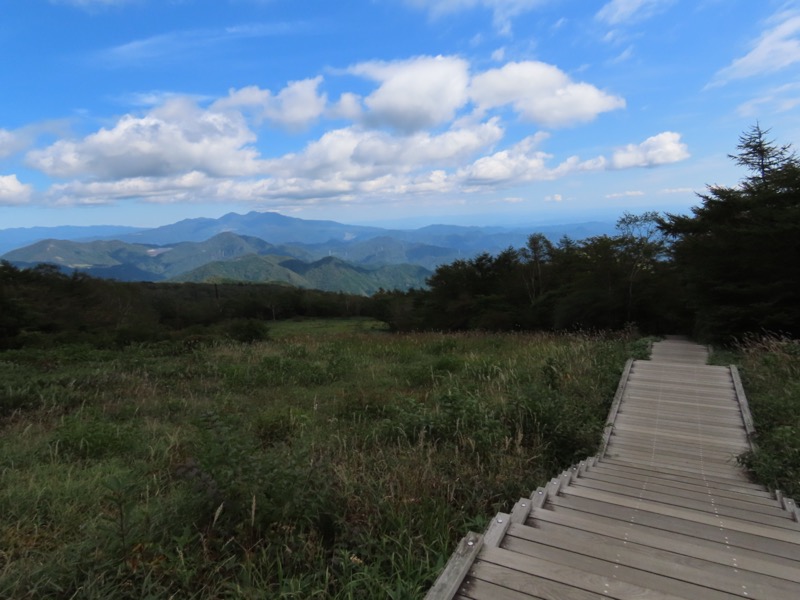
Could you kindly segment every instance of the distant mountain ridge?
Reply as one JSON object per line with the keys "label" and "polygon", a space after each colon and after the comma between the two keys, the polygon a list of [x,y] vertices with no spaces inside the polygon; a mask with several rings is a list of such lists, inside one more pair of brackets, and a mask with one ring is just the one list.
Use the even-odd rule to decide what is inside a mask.
{"label": "distant mountain ridge", "polygon": [[0,229],[0,256],[9,251],[26,246],[45,239],[54,239],[80,241],[93,241],[99,239],[111,239],[115,237],[129,235],[142,230],[140,228],[121,226],[59,226],[57,227],[35,227]]}
{"label": "distant mountain ridge", "polygon": [[335,257],[309,261],[304,251],[270,244],[258,238],[225,232],[202,242],[183,242],[168,246],[128,243],[116,240],[84,243],[60,240],[44,240],[27,247],[7,253],[3,258],[20,267],[27,267],[42,263],[54,264],[66,271],[78,270],[93,276],[129,281],[224,282],[236,281],[282,283],[296,287],[370,295],[380,289],[406,289],[423,287],[432,272],[419,265],[398,264],[367,267],[354,265]]}
{"label": "distant mountain ridge", "polygon": [[161,281],[170,279],[184,281],[276,281],[303,287],[371,294],[377,288],[400,289],[425,286],[425,280],[437,266],[472,257],[482,252],[495,254],[510,247],[523,247],[532,233],[542,233],[554,241],[565,235],[577,239],[614,232],[613,224],[598,222],[528,228],[433,225],[413,230],[396,230],[344,224],[333,221],[305,220],[268,212],[251,212],[246,214],[229,213],[217,219],[188,219],[153,229],[140,230],[122,227],[35,228],[30,230],[0,230],[0,249],[30,236],[62,233],[70,240],[50,236],[7,252],[0,257],[20,266],[28,266],[43,262],[55,264],[65,270],[80,270],[94,276],[128,280]]}

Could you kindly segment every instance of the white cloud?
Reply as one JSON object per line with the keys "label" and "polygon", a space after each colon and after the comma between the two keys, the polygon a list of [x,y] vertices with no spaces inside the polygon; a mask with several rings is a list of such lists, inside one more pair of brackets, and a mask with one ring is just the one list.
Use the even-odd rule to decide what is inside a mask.
{"label": "white cloud", "polygon": [[791,83],[764,91],[760,96],[749,101],[741,105],[737,108],[737,112],[740,116],[748,118],[757,118],[762,114],[770,114],[787,112],[794,109],[800,105],[800,84],[796,83]]}
{"label": "white cloud", "polygon": [[674,0],[611,0],[600,9],[596,15],[598,19],[610,25],[615,26],[638,20],[642,20],[648,18],[673,1]]}
{"label": "white cloud", "polygon": [[493,51],[491,55],[491,59],[496,62],[501,62],[504,60],[506,51],[505,47],[500,47]]}
{"label": "white cloud", "polygon": [[534,9],[549,2],[551,0],[405,0],[408,4],[427,10],[435,18],[454,13],[481,7],[492,11],[494,26],[502,33],[506,34],[510,33],[511,23],[514,17]]}
{"label": "white cloud", "polygon": [[459,170],[458,175],[467,187],[468,190],[483,186],[508,186],[533,181],[553,180],[574,172],[599,170],[605,167],[605,160],[601,157],[583,162],[576,156],[569,157],[554,168],[547,167],[547,163],[553,156],[537,149],[541,142],[549,136],[540,133],[529,137],[509,148],[481,158],[467,167]]}
{"label": "white cloud", "polygon": [[351,73],[380,82],[380,87],[363,100],[368,110],[364,116],[365,122],[371,125],[391,127],[399,131],[410,133],[425,128],[440,125],[453,119],[456,113],[468,100],[467,91],[469,80],[468,63],[461,58],[438,56],[434,57],[424,56],[402,61],[361,63],[347,69]]}
{"label": "white cloud", "polygon": [[544,201],[547,202],[554,202],[559,203],[563,201],[563,196],[560,194],[553,194],[551,195],[545,196]]}
{"label": "white cloud", "polygon": [[470,89],[471,96],[481,111],[510,104],[527,120],[549,127],[568,126],[590,121],[603,112],[624,108],[626,103],[623,98],[609,94],[587,83],[575,82],[566,74],[556,67],[542,62],[510,62],[501,68],[489,70],[474,77]]}
{"label": "white cloud", "polygon": [[241,40],[282,35],[305,30],[308,26],[302,22],[294,23],[276,21],[265,23],[256,23],[240,26],[184,30],[175,30],[148,37],[136,39],[116,46],[105,48],[93,54],[93,59],[99,64],[107,67],[140,66],[158,61],[159,66],[169,63],[188,61],[195,63],[207,56],[213,56],[218,49]]}
{"label": "white cloud", "polygon": [[630,144],[614,152],[611,161],[611,166],[616,169],[622,169],[636,167],[649,167],[679,162],[690,157],[687,145],[681,142],[681,134],[667,131],[651,137],[640,144]]}
{"label": "white cloud", "polygon": [[632,58],[634,54],[634,50],[633,46],[628,46],[625,50],[609,61],[608,60],[609,64],[619,64],[628,61]]}
{"label": "white cloud", "polygon": [[5,158],[17,152],[24,145],[19,138],[19,136],[12,132],[4,129],[0,129],[0,158]]}
{"label": "white cloud", "polygon": [[29,202],[33,192],[32,186],[28,184],[22,184],[15,174],[4,176],[0,175],[0,205],[20,205]]}
{"label": "white cloud", "polygon": [[287,178],[327,179],[338,178],[356,181],[365,181],[392,174],[407,174],[415,171],[457,166],[467,159],[497,143],[504,134],[496,118],[484,123],[452,129],[437,135],[421,132],[399,137],[380,131],[349,127],[328,132],[320,139],[309,144],[302,153],[288,155],[268,162],[268,170],[272,175]]}
{"label": "white cloud", "polygon": [[51,120],[28,125],[12,131],[0,128],[0,159],[9,157],[15,154],[20,153],[33,146],[38,138],[43,135],[56,136],[63,136],[68,130],[68,126],[67,121]]}
{"label": "white cloud", "polygon": [[613,193],[605,195],[605,198],[610,199],[622,198],[631,197],[640,197],[645,195],[643,191],[635,190]]}
{"label": "white cloud", "polygon": [[333,119],[344,119],[352,121],[356,121],[360,119],[363,113],[361,97],[353,93],[343,93],[337,102],[331,106],[326,112],[327,117]]}
{"label": "white cloud", "polygon": [[295,130],[304,128],[312,123],[322,115],[327,104],[327,96],[323,93],[319,93],[318,89],[322,81],[322,76],[291,82],[277,94],[261,89],[257,86],[250,86],[237,90],[231,90],[228,97],[220,100],[213,105],[213,109],[242,108],[255,109],[258,120],[264,119],[286,128]]}
{"label": "white cloud", "polygon": [[47,191],[47,196],[54,205],[94,204],[111,204],[119,200],[132,198],[155,202],[190,202],[206,198],[202,191],[212,186],[215,181],[201,172],[193,171],[185,174],[163,177],[133,177],[115,181],[88,182],[78,181],[54,185]]}
{"label": "white cloud", "polygon": [[728,66],[718,72],[715,76],[711,85],[719,85],[731,81],[779,71],[800,62],[800,11],[785,11],[773,16],[768,22],[771,27],[762,33],[759,39],[753,44],[753,48],[744,56],[735,60]]}
{"label": "white cloud", "polygon": [[141,117],[126,114],[110,129],[105,128],[78,141],[61,140],[44,149],[28,152],[27,159],[29,165],[55,177],[87,177],[104,180],[138,177],[163,176],[198,170],[214,176],[249,175],[259,170],[258,152],[250,145],[257,137],[247,126],[241,114],[231,111],[203,110],[187,99],[174,99]]}

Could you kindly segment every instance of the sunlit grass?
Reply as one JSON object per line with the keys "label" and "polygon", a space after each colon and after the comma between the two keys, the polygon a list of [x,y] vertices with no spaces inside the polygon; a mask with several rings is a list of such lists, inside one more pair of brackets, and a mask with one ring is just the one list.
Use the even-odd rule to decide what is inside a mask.
{"label": "sunlit grass", "polygon": [[244,343],[221,340],[189,345],[180,340],[108,351],[76,346],[0,354],[2,434],[0,445],[0,597],[29,598],[52,597],[121,598],[129,597],[358,599],[419,597],[430,586],[460,537],[541,484],[557,470],[594,451],[624,362],[636,349],[631,340],[617,336],[530,334],[388,334],[367,319],[272,323],[266,340]]}
{"label": "sunlit grass", "polygon": [[757,450],[744,456],[742,460],[760,482],[771,488],[780,490],[789,497],[800,499],[800,341],[771,336],[746,339],[736,347],[731,360],[739,364],[748,401],[755,422]]}

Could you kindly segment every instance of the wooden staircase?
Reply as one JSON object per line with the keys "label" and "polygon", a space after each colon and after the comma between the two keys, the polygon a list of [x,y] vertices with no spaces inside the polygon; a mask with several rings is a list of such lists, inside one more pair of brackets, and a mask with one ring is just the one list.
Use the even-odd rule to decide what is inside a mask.
{"label": "wooden staircase", "polygon": [[648,600],[663,599],[716,600],[742,598],[767,600],[800,599],[800,516],[794,502],[749,481],[736,462],[736,456],[749,449],[753,428],[736,367],[708,366],[706,348],[681,340],[669,339],[654,345],[650,361],[631,361],[627,365],[614,401],[600,452],[516,503],[510,514],[497,514],[484,534],[467,534],[425,600],[583,600],[603,598]]}

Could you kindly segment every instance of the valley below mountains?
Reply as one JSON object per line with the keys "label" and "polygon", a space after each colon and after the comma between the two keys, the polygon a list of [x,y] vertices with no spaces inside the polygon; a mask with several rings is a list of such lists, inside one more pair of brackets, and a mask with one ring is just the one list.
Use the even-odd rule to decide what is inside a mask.
{"label": "valley below mountains", "polygon": [[613,224],[599,222],[520,229],[434,225],[414,230],[395,230],[293,218],[270,212],[252,212],[244,215],[231,213],[217,219],[189,219],[154,229],[87,227],[16,229],[0,230],[0,258],[22,268],[44,263],[51,264],[66,272],[80,271],[92,276],[123,281],[230,282],[281,283],[296,287],[370,295],[381,289],[402,290],[425,287],[427,279],[439,265],[473,257],[483,252],[496,253],[510,247],[523,247],[531,233],[541,233],[554,240],[564,236],[580,239],[613,231]]}

